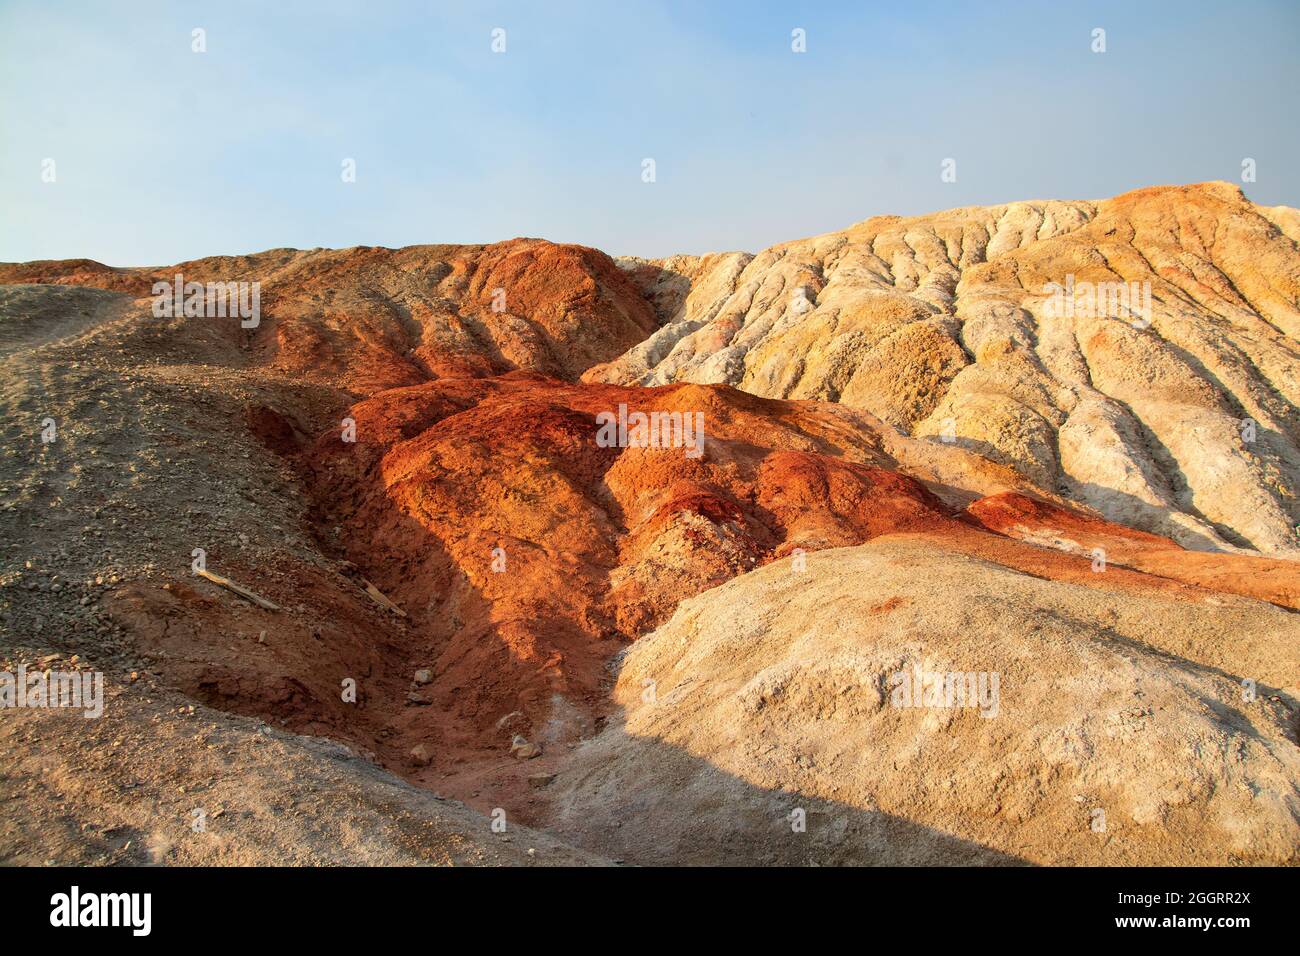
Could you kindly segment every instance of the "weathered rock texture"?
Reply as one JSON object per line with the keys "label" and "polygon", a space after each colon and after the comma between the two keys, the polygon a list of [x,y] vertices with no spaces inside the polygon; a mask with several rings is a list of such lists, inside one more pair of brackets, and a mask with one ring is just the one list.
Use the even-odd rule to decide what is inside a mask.
{"label": "weathered rock texture", "polygon": [[[713,861],[717,848],[755,839],[734,858],[801,860],[807,845],[762,847],[769,786],[855,808],[808,857],[820,860],[1282,861],[1294,839],[1295,610],[1300,603],[1300,562],[1294,561],[1296,214],[1251,207],[1227,186],[1143,191],[1105,203],[1038,203],[884,220],[762,253],[616,263],[598,251],[523,239],[496,245],[270,252],[145,269],[115,269],[84,260],[0,266],[0,615],[8,660],[72,659],[132,684],[342,741],[412,782],[523,823],[545,822],[549,774],[561,773],[555,811],[576,840],[629,860]],[[870,670],[912,658],[1001,671],[1008,699],[1000,721],[888,713],[868,686],[837,677],[845,656]],[[1041,285],[1150,276],[1156,317],[1148,330],[1111,318],[1058,320],[1042,314]],[[151,314],[150,287],[180,273],[187,282],[260,282],[261,322]],[[679,648],[711,689],[683,699],[691,726],[629,706],[652,679],[672,698],[690,680],[634,650],[611,703],[611,663],[654,628],[647,656]],[[598,442],[598,416],[620,409],[703,421],[697,449]],[[134,724],[161,718],[147,692],[114,760],[146,762],[155,781],[175,772]],[[1104,800],[1117,835],[1099,851],[1059,808],[1076,795]],[[191,572],[196,548],[209,567],[274,603],[254,605]],[[608,765],[569,775],[570,751],[610,722],[595,750]],[[248,762],[249,790],[287,801],[266,760]],[[287,859],[187,846],[158,860]],[[1271,689],[1249,708],[1231,703],[1244,678]],[[158,791],[128,819],[176,814]],[[625,791],[622,833],[609,834],[613,785]],[[423,859],[385,844],[370,846],[381,859]],[[1150,834],[1154,819],[1171,821],[1165,852]],[[345,761],[309,774],[332,782],[349,773]],[[242,827],[242,847],[281,831]],[[657,817],[659,802],[685,811],[671,826]],[[740,800],[730,824],[713,797]],[[791,732],[762,724],[785,707]],[[359,807],[348,825],[369,828],[375,815]],[[56,803],[25,820],[57,818]]]}
{"label": "weathered rock texture", "polygon": [[217,326],[246,353],[245,361],[304,379],[348,387],[362,394],[448,375],[489,375],[521,367],[571,381],[596,362],[606,361],[642,340],[657,326],[653,312],[639,290],[607,255],[591,248],[527,239],[517,239],[486,246],[361,247],[337,250],[274,250],[247,256],[206,258],[167,267],[115,269],[87,259],[0,265],[0,284],[46,284],[92,286],[148,298],[155,282],[173,282],[179,273],[185,282],[260,282],[262,321],[254,328],[199,319],[181,323],[192,331],[199,325]]}
{"label": "weathered rock texture", "polygon": [[[628,649],[613,695],[623,714],[575,755],[551,788],[552,819],[560,831],[619,858],[645,863],[922,864],[1295,864],[1300,848],[1300,752],[1295,739],[1295,698],[1278,687],[1296,687],[1295,614],[1247,598],[1185,598],[1046,580],[952,550],[941,537],[917,535],[877,538],[867,545],[811,554],[804,572],[776,563],[684,602],[669,622]],[[997,674],[996,706],[904,706],[894,674]]]}
{"label": "weathered rock texture", "polygon": [[[826,400],[865,409],[914,436],[943,436],[1015,468],[1040,486],[1098,510],[1104,517],[1203,549],[1246,548],[1296,554],[1300,482],[1300,216],[1293,208],[1258,208],[1227,183],[1145,189],[1100,202],[1023,202],[909,218],[877,217],[837,233],[779,245],[762,252],[622,263],[651,297],[666,325],[617,360],[587,373],[588,380],[650,385],[672,382],[728,383],[761,396]],[[1081,292],[1090,283],[1150,283],[1150,327],[1103,300],[1087,317]],[[1049,315],[1047,283],[1074,284],[1078,311],[1071,317]]]}
{"label": "weathered rock texture", "polygon": [[[571,743],[587,732],[603,707],[607,663],[621,648],[666,619],[678,602],[768,561],[909,529],[944,527],[963,535],[975,533],[952,516],[968,496],[928,477],[952,473],[980,494],[1020,485],[1014,474],[963,450],[907,439],[868,415],[829,405],[761,399],[727,387],[683,384],[654,389],[564,383],[518,372],[490,379],[461,378],[384,391],[348,409],[356,442],[331,428],[297,456],[332,553],[349,561],[407,611],[412,643],[432,670],[419,707],[383,717],[403,733],[392,749],[420,740],[436,742],[432,774],[446,771],[449,757],[490,753],[519,730],[551,747]],[[597,416],[623,405],[636,412],[698,416],[704,427],[698,458],[679,448],[600,447],[595,440]],[[514,712],[509,734],[497,724]]]}

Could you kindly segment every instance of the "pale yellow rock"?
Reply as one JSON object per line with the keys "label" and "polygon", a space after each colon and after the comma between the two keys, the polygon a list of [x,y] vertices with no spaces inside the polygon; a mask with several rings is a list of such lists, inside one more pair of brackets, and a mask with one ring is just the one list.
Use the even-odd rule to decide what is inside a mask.
{"label": "pale yellow rock", "polygon": [[[620,263],[649,294],[665,324],[644,343],[586,374],[587,379],[653,385],[679,381],[731,384],[764,397],[833,401],[866,411],[910,435],[957,444],[1015,469],[1036,486],[1095,509],[1106,518],[1172,537],[1187,547],[1300,555],[1300,213],[1291,208],[1255,206],[1228,182],[1153,188],[1095,202],[1038,201],[956,209],[921,217],[876,217],[839,232],[779,245],[750,257],[740,253]],[[1051,284],[1072,286],[1079,309],[1068,315],[1052,314]],[[1134,289],[1138,323],[1111,295],[1120,285]],[[1142,321],[1143,283],[1150,294],[1149,325]]]}
{"label": "pale yellow rock", "polygon": [[[772,564],[682,603],[671,620],[627,650],[613,695],[621,711],[600,734],[580,748],[549,789],[553,825],[584,846],[638,863],[926,864],[1215,865],[1300,863],[1300,758],[1290,706],[1300,682],[1294,613],[1240,597],[1193,600],[1183,593],[1113,591],[1035,577],[945,549],[942,540],[894,537],[808,555],[805,572]],[[968,706],[902,706],[895,676],[919,666],[929,673],[977,675],[992,692]]]}

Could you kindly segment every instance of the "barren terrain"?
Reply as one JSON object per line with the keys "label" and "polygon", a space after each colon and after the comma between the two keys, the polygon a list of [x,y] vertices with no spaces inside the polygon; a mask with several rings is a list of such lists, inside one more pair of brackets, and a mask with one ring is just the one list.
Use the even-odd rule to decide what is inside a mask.
{"label": "barren terrain", "polygon": [[[598,250],[523,238],[486,246],[286,250],[122,270],[83,260],[0,265],[0,667],[104,672],[105,717],[33,709],[0,711],[0,863],[768,863],[1295,864],[1300,843],[1300,246],[1297,211],[1256,207],[1229,184],[1151,188],[1100,202],[1030,202],[906,219],[886,217],[758,253],[616,261]],[[153,315],[151,288],[180,274],[189,282],[259,282],[261,321]],[[913,669],[999,675],[998,712],[894,703],[891,677]],[[1070,281],[1150,284],[1151,317],[1053,314],[1041,290]],[[622,408],[704,422],[699,451],[598,442],[599,416]],[[252,600],[193,572],[198,548],[207,570],[255,594]]]}

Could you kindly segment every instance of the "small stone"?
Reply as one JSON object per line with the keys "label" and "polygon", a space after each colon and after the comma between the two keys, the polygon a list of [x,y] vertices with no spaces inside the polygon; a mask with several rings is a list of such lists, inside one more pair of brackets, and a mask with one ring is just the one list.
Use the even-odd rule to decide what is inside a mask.
{"label": "small stone", "polygon": [[424,668],[415,671],[413,680],[416,685],[422,686],[428,684],[432,681],[432,675],[430,669]]}
{"label": "small stone", "polygon": [[527,779],[530,787],[534,789],[540,789],[549,785],[556,777],[556,773],[545,772],[528,775]]}
{"label": "small stone", "polygon": [[542,746],[528,741],[521,735],[515,735],[512,742],[511,749],[511,753],[518,759],[524,760],[539,757],[542,753]]}
{"label": "small stone", "polygon": [[411,749],[409,754],[413,763],[418,766],[426,766],[430,763],[431,757],[425,745],[421,744]]}

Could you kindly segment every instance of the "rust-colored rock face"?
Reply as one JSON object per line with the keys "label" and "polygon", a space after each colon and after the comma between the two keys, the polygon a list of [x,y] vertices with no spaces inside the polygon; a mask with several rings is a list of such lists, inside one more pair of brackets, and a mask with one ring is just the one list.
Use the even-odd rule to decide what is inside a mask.
{"label": "rust-colored rock face", "polygon": [[1248,555],[1231,555],[1184,550],[1173,541],[1124,527],[1011,491],[975,501],[964,513],[981,527],[1008,537],[1090,558],[1098,567],[1115,564],[1221,592],[1244,595],[1300,611],[1300,561]]}
{"label": "rust-colored rock face", "polygon": [[240,282],[260,282],[262,320],[248,332],[231,323],[224,332],[248,351],[250,361],[285,375],[347,387],[363,394],[450,374],[490,375],[522,367],[569,380],[638,343],[657,327],[652,308],[629,279],[606,254],[586,247],[518,239],[486,246],[361,247],[342,250],[274,250],[249,256],[208,258],[156,269],[113,269],[87,259],[0,265],[0,284],[41,283],[98,287],[146,298],[156,282]]}
{"label": "rust-colored rock face", "polygon": [[[534,727],[550,721],[558,696],[587,714],[597,713],[606,663],[625,644],[665,620],[680,600],[800,548],[806,551],[855,543],[886,532],[931,530],[955,525],[941,501],[916,480],[870,462],[884,460],[871,433],[844,433],[814,405],[757,399],[726,387],[682,385],[653,389],[568,384],[519,372],[491,379],[450,379],[384,392],[353,407],[355,443],[331,430],[304,455],[307,479],[319,502],[321,525],[336,528],[339,551],[404,609],[428,654],[434,677],[426,693],[435,706],[413,713],[415,723],[444,728],[457,744],[498,745],[495,721],[519,709]],[[598,418],[625,414],[669,415],[696,423],[690,447],[602,447]]]}

